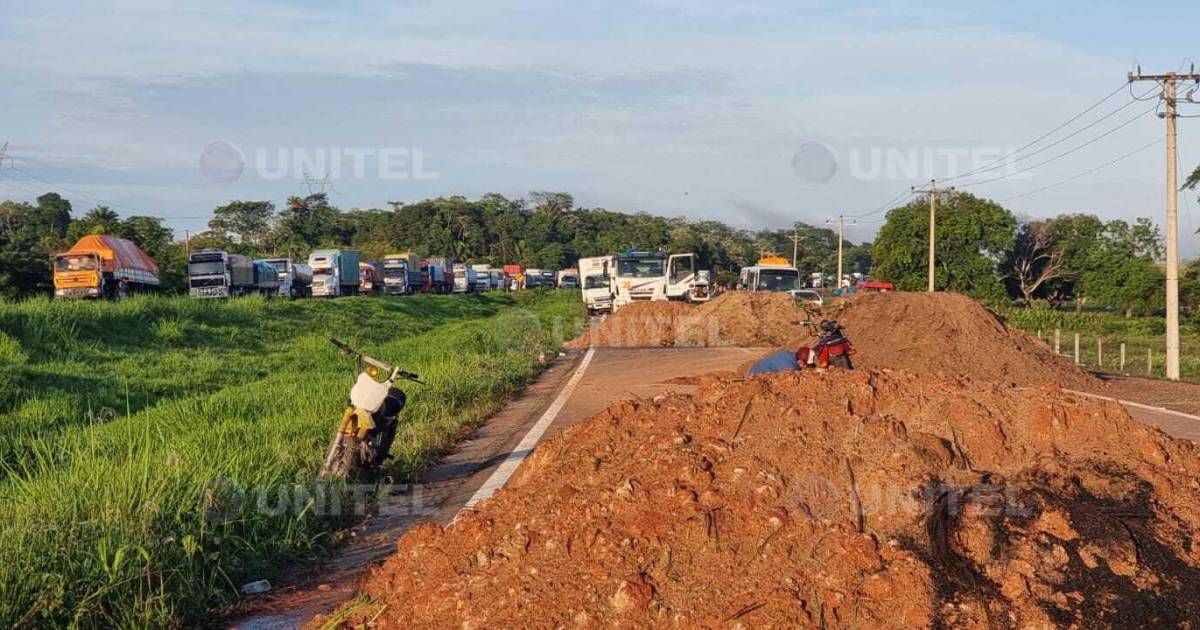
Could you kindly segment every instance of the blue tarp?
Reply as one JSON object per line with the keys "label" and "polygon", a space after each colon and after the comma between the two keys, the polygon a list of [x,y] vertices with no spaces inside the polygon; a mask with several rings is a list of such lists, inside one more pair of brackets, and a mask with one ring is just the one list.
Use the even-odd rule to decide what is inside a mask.
{"label": "blue tarp", "polygon": [[747,372],[749,374],[799,370],[800,368],[795,356],[795,352],[790,350],[781,350],[765,357],[754,364]]}

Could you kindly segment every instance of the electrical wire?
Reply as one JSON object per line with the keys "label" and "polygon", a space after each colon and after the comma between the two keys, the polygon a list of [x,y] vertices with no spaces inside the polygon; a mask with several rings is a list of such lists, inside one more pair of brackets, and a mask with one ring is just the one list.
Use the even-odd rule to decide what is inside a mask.
{"label": "electrical wire", "polygon": [[1129,125],[1155,109],[1151,108],[1140,113],[1102,134],[1059,154],[1028,167],[994,178],[958,185],[957,188],[966,188],[994,182],[1009,178],[1035,169],[1058,160],[1086,147],[1112,134]]}
{"label": "electrical wire", "polygon": [[1098,119],[1051,143],[1043,146],[1032,152],[1015,158],[1019,151],[1015,151],[1007,156],[982,167],[951,177],[938,180],[941,184],[947,182],[978,174],[992,171],[1005,167],[1010,167],[1014,164],[1030,158],[1058,145],[1097,125],[1138,102],[1136,99],[1128,101],[1120,107],[1111,111]]}
{"label": "electrical wire", "polygon": [[1098,166],[1089,169],[1059,181],[1024,193],[998,200],[998,203],[1004,203],[1032,195],[1070,182],[1085,176],[1122,161],[1158,144],[1162,144],[1165,140],[1160,138],[1156,140],[1115,158]]}
{"label": "electrical wire", "polygon": [[852,219],[857,219],[874,215],[893,208],[907,197],[913,194],[911,190],[905,190],[898,195],[881,204],[871,211],[858,215],[851,216]]}

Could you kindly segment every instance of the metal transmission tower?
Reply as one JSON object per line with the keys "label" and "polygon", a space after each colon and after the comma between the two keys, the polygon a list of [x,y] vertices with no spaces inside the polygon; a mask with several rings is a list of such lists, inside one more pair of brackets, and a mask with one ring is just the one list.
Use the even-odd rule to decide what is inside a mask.
{"label": "metal transmission tower", "polygon": [[1165,112],[1158,115],[1166,120],[1166,196],[1166,377],[1177,381],[1180,377],[1179,298],[1178,286],[1179,278],[1178,222],[1177,212],[1178,199],[1176,127],[1177,113],[1177,86],[1180,81],[1200,83],[1200,74],[1195,73],[1194,65],[1188,73],[1170,73],[1155,75],[1143,75],[1139,66],[1136,73],[1128,73],[1128,80],[1130,84],[1136,81],[1154,81],[1162,85],[1161,98],[1165,105]]}
{"label": "metal transmission tower", "polygon": [[928,292],[935,292],[935,269],[936,209],[938,198],[942,193],[951,194],[955,193],[955,187],[939,188],[936,184],[936,180],[931,180],[929,188],[923,189],[912,188],[912,193],[922,193],[928,196],[930,206],[929,217],[928,273]]}

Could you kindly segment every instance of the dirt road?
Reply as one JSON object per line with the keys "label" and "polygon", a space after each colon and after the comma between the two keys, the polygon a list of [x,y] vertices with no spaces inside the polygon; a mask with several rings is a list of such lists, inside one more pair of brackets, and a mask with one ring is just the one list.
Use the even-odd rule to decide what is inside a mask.
{"label": "dirt road", "polygon": [[[267,596],[246,601],[232,627],[257,630],[297,627],[319,614],[327,614],[356,595],[369,566],[390,555],[398,538],[412,527],[427,522],[447,524],[467,505],[483,499],[507,480],[507,474],[516,468],[536,443],[546,435],[586,419],[619,399],[650,398],[668,391],[689,392],[695,387],[677,381],[685,377],[732,369],[762,355],[765,349],[743,348],[615,348],[573,353],[559,359],[519,398],[491,419],[427,474],[418,492],[400,495],[381,508],[383,515],[370,518],[356,530],[355,540],[324,565]],[[1176,436],[1200,441],[1200,418],[1177,412],[1136,405],[1127,407],[1133,416]],[[1174,399],[1200,400],[1200,386],[1173,387]],[[1131,385],[1117,394],[1132,398],[1139,388]]]}

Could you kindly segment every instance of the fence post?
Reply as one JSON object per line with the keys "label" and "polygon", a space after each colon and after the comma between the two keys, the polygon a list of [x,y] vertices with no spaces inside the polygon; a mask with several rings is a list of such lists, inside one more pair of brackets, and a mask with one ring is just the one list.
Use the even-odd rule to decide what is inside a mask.
{"label": "fence post", "polygon": [[1056,328],[1054,332],[1054,350],[1056,355],[1061,354],[1060,352],[1061,330]]}
{"label": "fence post", "polygon": [[1039,328],[1037,332],[1037,336],[1039,339],[1043,339],[1042,332],[1041,328],[1040,330]]}
{"label": "fence post", "polygon": [[1103,362],[1102,339],[1097,338],[1097,365],[1103,369]]}
{"label": "fence post", "polygon": [[1126,359],[1126,346],[1123,341],[1120,345],[1120,358],[1119,371],[1123,373]]}
{"label": "fence post", "polygon": [[1080,350],[1080,337],[1079,333],[1074,333],[1074,361],[1077,365],[1081,363]]}
{"label": "fence post", "polygon": [[1150,376],[1152,375],[1152,349],[1148,347],[1147,352],[1147,375]]}

